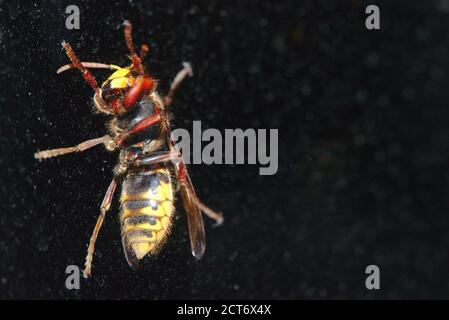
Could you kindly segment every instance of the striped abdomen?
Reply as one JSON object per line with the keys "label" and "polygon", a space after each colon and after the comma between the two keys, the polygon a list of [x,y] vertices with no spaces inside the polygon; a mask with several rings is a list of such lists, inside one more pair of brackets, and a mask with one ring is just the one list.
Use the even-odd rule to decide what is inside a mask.
{"label": "striped abdomen", "polygon": [[122,240],[125,254],[129,264],[133,267],[137,265],[138,260],[142,259],[147,254],[156,252],[163,243],[169,231],[171,224],[171,217],[174,211],[173,200],[173,190],[170,175],[168,169],[163,168],[152,171],[129,174],[125,179],[122,186],[120,219],[122,232]]}

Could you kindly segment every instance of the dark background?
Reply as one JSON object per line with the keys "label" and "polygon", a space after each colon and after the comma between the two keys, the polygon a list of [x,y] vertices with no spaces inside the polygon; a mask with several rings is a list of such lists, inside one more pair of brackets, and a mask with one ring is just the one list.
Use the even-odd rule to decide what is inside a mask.
{"label": "dark background", "polygon": [[[145,298],[149,299],[240,298],[310,299],[314,298],[448,298],[449,232],[448,206],[449,40],[449,1],[184,1],[45,1],[4,1],[0,2],[0,87],[0,298]],[[105,117],[93,113],[92,92],[76,70],[56,76],[56,68],[69,62],[60,45],[63,39],[70,42],[81,59],[127,65],[127,52],[120,25],[125,18],[133,22],[135,44],[148,43],[152,48],[145,65],[160,82],[160,90],[163,94],[183,61],[191,61],[196,75],[184,83],[175,100],[173,127],[191,128],[192,120],[202,120],[203,128],[279,128],[279,172],[273,176],[259,176],[257,165],[190,165],[190,172],[198,192],[209,205],[226,213],[225,225],[214,229],[206,217],[207,249],[204,259],[198,263],[190,254],[185,215],[179,208],[173,234],[158,257],[146,259],[138,273],[129,270],[121,248],[117,201],[108,215],[98,240],[92,279],[81,282],[81,290],[65,290],[65,267],[70,264],[83,265],[87,246],[117,156],[100,148],[39,163],[32,157],[35,150],[71,145],[104,134]],[[379,4],[381,11],[381,31],[368,31],[365,27],[365,8],[369,4]],[[370,291],[365,288],[365,267],[371,263],[381,267],[381,290]],[[81,30],[65,30],[65,7],[76,3],[81,9]],[[99,83],[107,77],[108,71],[94,71]]]}

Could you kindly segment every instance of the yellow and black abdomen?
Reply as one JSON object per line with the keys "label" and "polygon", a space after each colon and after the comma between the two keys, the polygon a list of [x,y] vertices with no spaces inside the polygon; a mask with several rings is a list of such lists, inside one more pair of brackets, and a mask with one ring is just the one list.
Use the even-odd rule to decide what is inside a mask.
{"label": "yellow and black abdomen", "polygon": [[139,260],[148,254],[156,253],[166,238],[170,230],[172,215],[174,211],[173,200],[173,189],[169,170],[165,168],[161,168],[152,171],[132,173],[125,177],[122,185],[120,217],[122,236],[122,240],[125,253],[128,262],[131,267],[136,267]]}

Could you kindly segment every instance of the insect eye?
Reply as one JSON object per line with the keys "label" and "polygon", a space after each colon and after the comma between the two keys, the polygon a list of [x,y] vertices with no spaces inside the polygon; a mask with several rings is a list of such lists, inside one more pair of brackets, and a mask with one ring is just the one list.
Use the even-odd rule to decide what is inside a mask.
{"label": "insect eye", "polygon": [[102,99],[107,103],[109,103],[119,98],[124,95],[124,90],[116,89],[111,89],[109,90],[102,90]]}

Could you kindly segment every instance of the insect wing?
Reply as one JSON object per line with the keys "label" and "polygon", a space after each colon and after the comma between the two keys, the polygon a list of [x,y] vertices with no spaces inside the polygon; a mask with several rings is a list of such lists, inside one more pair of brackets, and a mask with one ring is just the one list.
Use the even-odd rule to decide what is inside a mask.
{"label": "insect wing", "polygon": [[201,212],[197,204],[195,203],[194,198],[195,197],[193,189],[190,183],[190,178],[186,183],[181,185],[180,190],[181,195],[183,200],[184,207],[187,214],[189,232],[191,244],[192,255],[197,259],[201,259],[205,251],[206,243],[204,226]]}

